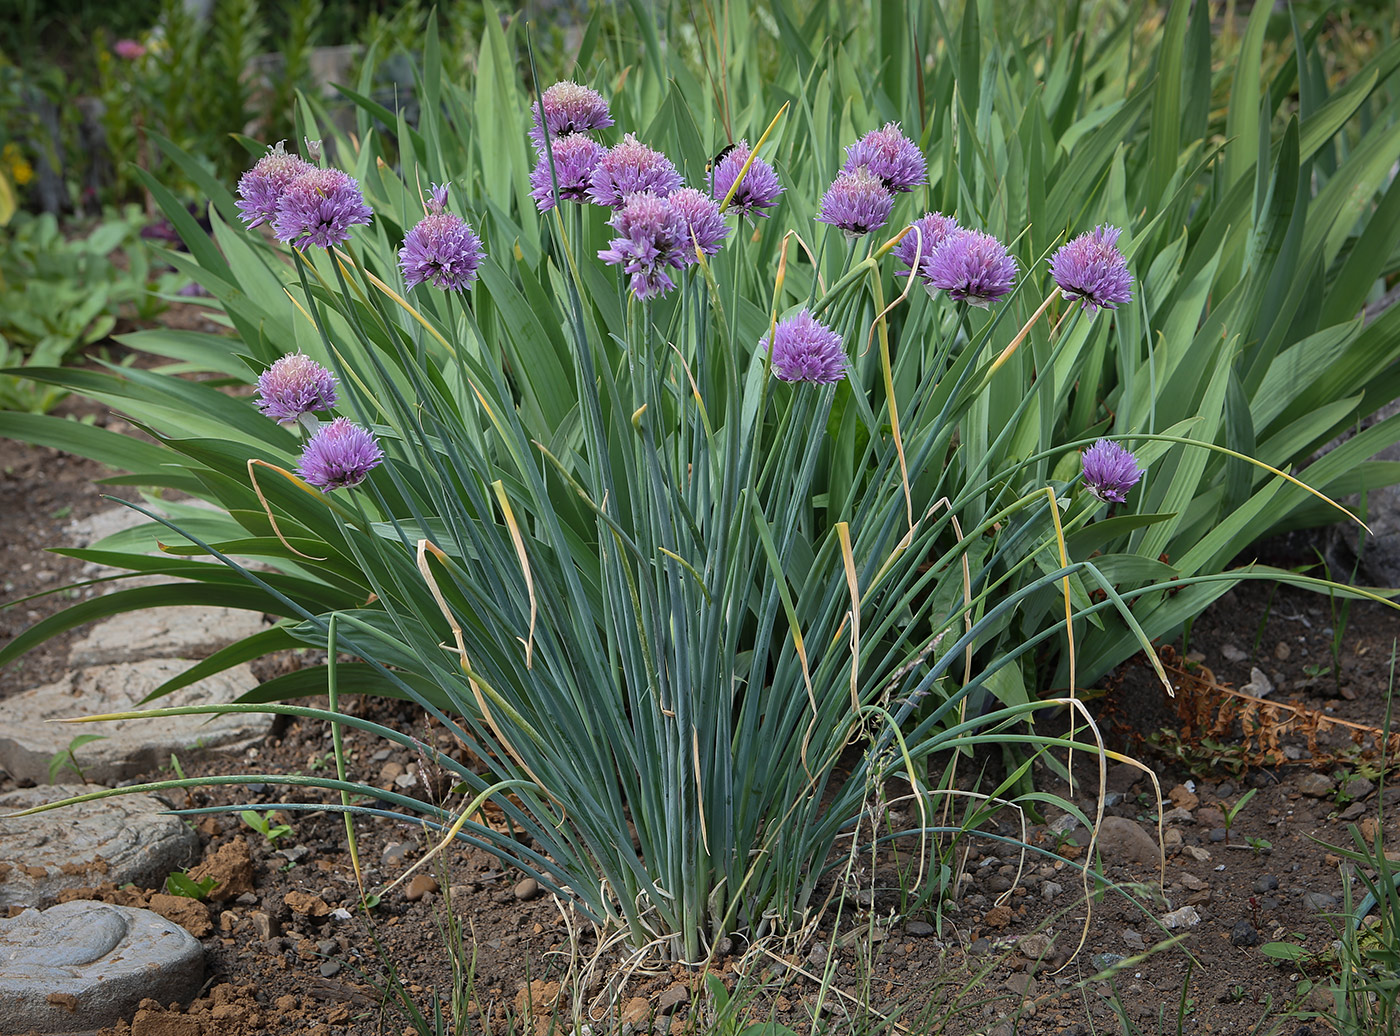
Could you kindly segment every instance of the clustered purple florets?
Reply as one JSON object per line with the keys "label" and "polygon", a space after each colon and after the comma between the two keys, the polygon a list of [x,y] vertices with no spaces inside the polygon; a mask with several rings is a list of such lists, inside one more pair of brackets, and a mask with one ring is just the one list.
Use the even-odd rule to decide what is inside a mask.
{"label": "clustered purple florets", "polygon": [[258,377],[259,395],[255,402],[261,412],[283,424],[295,423],[305,414],[331,409],[337,404],[336,381],[331,372],[304,354],[295,353],[281,357]]}
{"label": "clustered purple florets", "polygon": [[664,197],[683,185],[682,178],[668,157],[638,141],[631,133],[625,135],[623,141],[606,152],[599,160],[592,173],[589,195],[591,201],[604,207],[620,208],[630,194],[644,192]]}
{"label": "clustered purple florets", "polygon": [[[771,165],[761,158],[754,157],[750,163],[751,150],[746,140],[741,140],[730,148],[714,165],[712,190],[715,198],[721,200],[729,197],[728,209],[742,216],[767,217],[766,209],[775,206],[784,189]],[[746,163],[750,164],[748,170],[735,188],[735,184]]]}
{"label": "clustered purple florets", "polygon": [[305,446],[297,472],[310,484],[324,490],[354,487],[363,481],[372,469],[383,461],[383,453],[373,435],[344,417],[338,417],[315,432]]}
{"label": "clustered purple florets", "polygon": [[1084,483],[1089,492],[1103,502],[1126,502],[1126,493],[1142,479],[1144,472],[1139,468],[1136,458],[1129,450],[1112,440],[1100,439],[1082,453],[1082,466]]}
{"label": "clustered purple florets", "polygon": [[899,124],[891,122],[879,130],[871,131],[854,144],[846,147],[847,159],[842,168],[846,172],[853,172],[863,167],[881,182],[889,192],[907,192],[926,181],[926,160],[917,145],[903,134]]}
{"label": "clustered purple florets", "polygon": [[[546,130],[550,138],[562,138],[571,134],[582,134],[614,125],[607,103],[596,91],[571,81],[561,81],[544,90],[539,104],[532,109],[535,123],[530,135],[539,148],[543,148]],[[544,127],[540,124],[541,108],[543,109]]]}
{"label": "clustered purple florets", "polygon": [[410,288],[428,281],[443,290],[464,290],[477,279],[477,270],[485,254],[479,237],[462,218],[452,213],[438,211],[431,212],[409,231],[399,252],[400,262],[406,285]]}
{"label": "clustered purple florets", "polygon": [[709,256],[717,254],[729,231],[716,199],[694,188],[684,187],[671,193],[665,200],[681,217],[686,227],[686,265],[696,261],[696,249]]}
{"label": "clustered purple florets", "polygon": [[836,227],[851,238],[858,237],[884,226],[888,221],[893,205],[893,197],[880,179],[863,167],[859,167],[853,171],[839,174],[822,198],[818,220]]}
{"label": "clustered purple florets", "polygon": [[558,195],[560,199],[582,203],[588,201],[592,175],[607,149],[591,138],[579,133],[573,133],[552,142],[554,166],[553,177],[547,155],[542,154],[531,173],[532,196],[541,212],[551,209],[555,206],[555,182],[557,178]]}
{"label": "clustered purple florets", "polygon": [[237,207],[244,222],[251,228],[274,221],[283,194],[292,181],[304,173],[311,171],[314,167],[299,157],[285,151],[283,142],[279,142],[239,179]]}
{"label": "clustered purple florets", "polygon": [[[316,429],[303,448],[297,472],[308,482],[324,491],[358,485],[384,457],[373,435],[344,417],[338,417]],[[314,428],[317,422],[306,415],[334,408],[337,402],[336,379],[328,370],[304,354],[296,353],[281,357],[259,376],[256,405],[262,413],[284,425],[295,424],[306,417],[309,428]]]}
{"label": "clustered purple florets", "polygon": [[751,153],[746,141],[730,149],[716,162],[711,194],[687,186],[670,158],[627,133],[617,145],[608,149],[587,134],[594,129],[613,125],[605,102],[595,92],[566,81],[543,92],[544,126],[537,112],[532,135],[540,158],[531,173],[531,194],[541,212],[551,210],[560,200],[595,204],[615,210],[608,224],[617,232],[598,256],[626,273],[634,296],[649,300],[675,288],[671,272],[692,265],[700,255],[716,255],[730,233],[720,204],[734,187],[728,206],[742,216],[766,214],[760,210],[774,206],[783,189],[769,163],[754,157],[741,181],[738,177]]}
{"label": "clustered purple florets", "polygon": [[618,232],[607,248],[598,253],[599,258],[612,265],[619,265],[630,277],[630,286],[636,298],[645,300],[672,290],[676,286],[668,274],[668,269],[680,269],[688,263],[689,230],[680,212],[665,198],[649,192],[630,194],[608,223]]}
{"label": "clustered purple florets", "polygon": [[823,385],[838,382],[846,376],[847,362],[841,336],[814,318],[808,310],[804,308],[792,316],[778,322],[773,332],[765,336],[759,345],[769,350],[774,375],[784,381]]}
{"label": "clustered purple florets", "polygon": [[276,238],[302,251],[313,245],[324,248],[330,248],[347,241],[351,226],[369,224],[373,214],[363,197],[358,182],[343,171],[332,168],[313,168],[293,179],[284,189],[278,202],[273,227]]}
{"label": "clustered purple florets", "polygon": [[909,230],[894,248],[891,254],[907,268],[897,272],[896,276],[906,276],[917,271],[922,276],[929,258],[935,249],[947,238],[961,229],[956,220],[939,212],[930,212],[916,220],[910,225]]}
{"label": "clustered purple florets", "polygon": [[1100,224],[1094,231],[1074,238],[1055,252],[1050,261],[1050,272],[1065,299],[1071,302],[1078,301],[1091,316],[1099,307],[1110,309],[1132,300],[1132,277],[1127,268],[1126,260],[1116,246],[1121,229]]}
{"label": "clustered purple florets", "polygon": [[931,290],[943,290],[950,298],[984,308],[1008,294],[1013,285],[1017,271],[1016,263],[1002,243],[992,235],[977,231],[964,230],[948,235],[921,264],[919,273]]}

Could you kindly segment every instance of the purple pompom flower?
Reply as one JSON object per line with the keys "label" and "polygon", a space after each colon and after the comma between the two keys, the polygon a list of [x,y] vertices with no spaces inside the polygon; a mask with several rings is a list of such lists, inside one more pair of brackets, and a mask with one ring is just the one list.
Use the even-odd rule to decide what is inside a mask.
{"label": "purple pompom flower", "polygon": [[904,135],[899,124],[892,121],[879,130],[871,131],[854,144],[846,148],[847,158],[842,171],[853,172],[863,166],[883,183],[886,189],[892,192],[906,192],[926,181],[926,162],[916,143]]}
{"label": "purple pompom flower", "polygon": [[778,322],[774,332],[759,343],[769,347],[773,372],[780,380],[823,385],[838,382],[847,375],[847,360],[840,335],[818,321],[804,308],[794,315]]}
{"label": "purple pompom flower", "polygon": [[843,172],[838,175],[823,197],[818,221],[833,225],[852,238],[866,234],[885,225],[888,220],[893,204],[893,198],[880,179],[863,167],[850,172]]}
{"label": "purple pompom flower", "polygon": [[[784,189],[771,165],[761,158],[754,157],[729,202],[728,209],[743,216],[760,216],[766,218],[768,214],[762,210],[775,206]],[[727,151],[713,167],[713,196],[722,202],[733,186],[751,153],[747,140],[741,140]]]}
{"label": "purple pompom flower", "polygon": [[341,170],[313,168],[295,178],[285,189],[278,203],[273,226],[276,238],[303,251],[311,245],[329,249],[348,240],[351,226],[369,224],[373,214],[362,195],[357,181]]}
{"label": "purple pompom flower", "polygon": [[1135,456],[1116,441],[1100,439],[1082,453],[1083,478],[1086,489],[1103,502],[1124,502],[1128,491],[1142,479],[1144,472],[1139,468]]}
{"label": "purple pompom flower", "polygon": [[372,434],[344,417],[339,417],[319,429],[305,445],[297,471],[307,482],[323,490],[330,490],[353,487],[363,481],[371,470],[383,461],[383,453]]}
{"label": "purple pompom flower", "polygon": [[285,151],[283,142],[279,141],[250,169],[241,176],[238,187],[240,218],[251,228],[271,221],[276,217],[279,201],[292,180],[315,168],[299,157]]}
{"label": "purple pompom flower", "polygon": [[[554,165],[554,176],[558,182],[558,194],[561,199],[582,203],[587,201],[593,171],[608,150],[586,135],[575,133],[556,138],[551,142]],[[553,208],[555,203],[554,184],[551,174],[548,155],[542,151],[530,177],[532,187],[531,196],[536,200],[538,209],[543,212]]]}
{"label": "purple pompom flower", "polygon": [[1078,301],[1091,316],[1101,307],[1110,309],[1132,300],[1132,277],[1127,268],[1126,260],[1116,245],[1121,229],[1101,224],[1091,233],[1085,233],[1071,240],[1055,252],[1050,261],[1051,274],[1065,299],[1071,302]]}
{"label": "purple pompom flower", "polygon": [[924,267],[932,253],[948,236],[960,229],[955,219],[938,212],[931,212],[912,222],[910,230],[892,250],[893,256],[907,268],[897,272],[895,276],[908,276],[913,270],[917,252],[920,269]]}
{"label": "purple pompom flower", "polygon": [[591,201],[605,207],[620,208],[629,194],[646,191],[663,198],[683,185],[682,178],[671,161],[663,154],[641,143],[631,134],[627,134],[622,142],[606,152],[599,160],[593,171],[588,193]]}
{"label": "purple pompom flower", "polygon": [[[573,133],[583,133],[614,125],[607,103],[596,91],[571,81],[560,81],[545,90],[541,99],[544,115],[544,126],[550,136],[557,138]],[[545,134],[540,125],[540,103],[532,107],[535,124],[530,134],[539,147],[543,146]]]}
{"label": "purple pompom flower", "polygon": [[330,371],[302,353],[283,355],[258,377],[259,397],[254,401],[261,412],[283,424],[291,424],[306,414],[333,408],[337,403],[336,380]]}
{"label": "purple pompom flower", "polygon": [[718,252],[729,231],[715,199],[695,188],[683,187],[672,193],[666,200],[681,217],[686,227],[684,247],[684,266],[696,262],[696,247],[709,257]]}
{"label": "purple pompom flower", "polygon": [[1002,243],[990,234],[976,231],[961,230],[947,236],[921,264],[920,275],[931,292],[935,290],[945,291],[949,297],[984,309],[1010,292],[1017,272],[1016,263]]}
{"label": "purple pompom flower", "polygon": [[477,279],[477,270],[485,254],[479,237],[462,218],[452,213],[438,212],[427,215],[407,233],[399,253],[401,266],[407,287],[411,288],[426,281],[444,290],[464,290]]}
{"label": "purple pompom flower", "polygon": [[609,222],[619,235],[612,239],[608,248],[599,252],[599,258],[610,264],[621,265],[624,272],[631,275],[630,288],[638,299],[645,300],[672,290],[676,286],[667,273],[668,268],[679,269],[686,265],[685,251],[690,248],[689,232],[684,218],[668,200],[649,192],[630,194]]}

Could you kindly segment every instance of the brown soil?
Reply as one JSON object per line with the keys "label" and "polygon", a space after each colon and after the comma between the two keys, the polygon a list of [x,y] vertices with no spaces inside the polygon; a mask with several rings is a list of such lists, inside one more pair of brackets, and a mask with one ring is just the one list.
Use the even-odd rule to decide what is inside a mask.
{"label": "brown soil", "polygon": [[[833,1032],[874,1031],[883,1014],[910,1032],[1057,1034],[1124,1031],[1112,1014],[1115,997],[1141,1032],[1174,1032],[1185,986],[1184,1033],[1271,1032],[1293,1035],[1330,1031],[1316,1016],[1332,1013],[1320,990],[1333,966],[1323,956],[1339,930],[1346,866],[1325,844],[1350,844],[1348,824],[1373,825],[1383,799],[1391,843],[1400,788],[1380,791],[1367,736],[1359,748],[1339,719],[1370,728],[1384,724],[1392,647],[1400,623],[1378,605],[1354,605],[1345,616],[1324,597],[1258,583],[1239,587],[1193,624],[1189,639],[1162,653],[1178,672],[1179,699],[1199,704],[1193,733],[1141,659],[1114,673],[1095,706],[1110,744],[1145,761],[1156,773],[1176,819],[1168,841],[1164,906],[1155,861],[1104,851],[1105,874],[1116,886],[1088,908],[1074,868],[1033,854],[1022,860],[989,839],[964,838],[947,857],[962,879],[940,914],[899,915],[910,852],[859,862],[852,882],[803,943],[724,947],[711,967],[730,988],[742,971],[757,994],[744,1015],[809,1031],[824,968],[832,981],[823,1005]],[[420,1011],[451,995],[452,975],[441,928],[447,905],[461,922],[474,975],[473,1032],[499,1033],[553,999],[591,1012],[592,1032],[691,1029],[711,1003],[698,972],[679,967],[627,966],[619,951],[597,954],[597,938],[578,918],[479,850],[455,850],[431,876],[398,887],[365,915],[339,814],[285,811],[291,832],[271,843],[232,815],[195,818],[206,848],[204,867],[224,883],[209,904],[160,896],[165,890],[94,889],[88,895],[143,904],[178,917],[206,945],[209,982],[197,1003],[174,1012],[152,1002],[107,1036],[242,1036],[254,1033],[400,1033],[404,1015],[377,991],[390,961]],[[78,565],[41,550],[62,540],[67,521],[107,506],[89,481],[102,473],[94,464],[7,442],[0,495],[5,603],[65,584]],[[380,889],[422,856],[426,836],[410,823],[357,821],[358,851],[366,888]],[[297,721],[281,726],[247,765],[250,772],[324,772],[331,763],[329,731]],[[1257,665],[1275,686],[1268,700],[1302,705],[1301,718],[1281,712],[1243,749],[1238,722],[1210,735],[1227,687],[1244,685]],[[427,796],[416,758],[349,732],[345,744],[350,777]],[[1139,772],[1120,766],[1110,769],[1106,812],[1157,830],[1152,785]],[[248,803],[266,810],[315,797],[257,784],[193,792],[174,807]],[[447,736],[407,705],[359,700],[349,707],[451,750]],[[3,673],[0,696],[57,676],[65,650],[61,641],[32,654]],[[0,643],[70,600],[61,593],[0,608]],[[1053,813],[1028,827],[1028,843],[1084,861],[1083,829],[1056,839]],[[1267,941],[1297,941],[1317,956],[1304,965],[1276,963],[1259,949]],[[1098,773],[1081,757],[1074,797],[1092,815]],[[1189,904],[1201,920],[1171,932],[1155,919]],[[1108,954],[1131,959],[1110,979],[1095,979]],[[1256,788],[1224,837],[1223,812]],[[1015,819],[1005,812],[987,829],[1018,835]],[[1068,792],[1039,767],[1037,786],[1062,795]],[[993,775],[1002,761],[988,758],[975,771]],[[1347,796],[1338,778],[1365,777]]]}

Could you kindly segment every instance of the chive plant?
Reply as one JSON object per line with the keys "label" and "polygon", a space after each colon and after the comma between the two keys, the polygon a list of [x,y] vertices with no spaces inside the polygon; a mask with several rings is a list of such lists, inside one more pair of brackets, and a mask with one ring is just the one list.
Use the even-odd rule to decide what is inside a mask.
{"label": "chive plant", "polygon": [[[1315,462],[1316,447],[1400,393],[1400,307],[1363,326],[1355,314],[1395,263],[1400,127],[1388,103],[1399,44],[1332,91],[1317,73],[1318,28],[1291,24],[1297,57],[1264,83],[1258,56],[1272,5],[1257,5],[1232,54],[1213,53],[1207,6],[1175,1],[1143,58],[1133,16],[1109,25],[986,23],[972,2],[955,28],[939,6],[883,5],[870,24],[844,25],[840,5],[800,12],[777,0],[771,53],[726,19],[697,61],[644,27],[641,53],[589,29],[569,80],[527,91],[513,59],[523,26],[488,15],[472,83],[445,82],[432,28],[425,39],[417,126],[368,98],[372,61],[352,99],[356,132],[338,131],[314,98],[297,103],[299,137],[325,139],[301,158],[248,141],[250,171],[234,192],[168,141],[160,146],[210,196],[211,235],[152,177],[145,182],[190,249],[167,257],[211,292],[235,337],[158,330],[130,336],[132,345],[261,389],[256,403],[166,370],[25,371],[128,411],[155,442],[32,415],[0,414],[0,433],[86,453],[131,473],[121,482],[186,491],[217,506],[195,523],[137,502],[152,524],[72,555],[138,572],[181,576],[159,604],[216,602],[277,615],[276,625],[197,664],[151,697],[266,652],[311,644],[330,658],[201,712],[261,709],[353,727],[418,750],[414,738],[339,710],[346,692],[408,698],[457,739],[436,761],[455,776],[457,799],[437,806],[338,776],[227,775],[207,783],[276,782],[337,792],[346,817],[415,811],[450,839],[487,848],[642,948],[697,962],[724,936],[792,931],[821,906],[838,841],[856,837],[870,788],[903,782],[922,820],[883,839],[934,834],[941,757],[992,743],[1053,763],[1083,738],[1038,732],[1037,714],[1080,706],[1075,694],[1122,659],[1170,634],[1241,578],[1318,579],[1229,563],[1258,534],[1345,515],[1329,498],[1400,475],[1368,456],[1400,436],[1400,418],[1382,421]],[[152,601],[141,587],[82,602],[0,650],[0,663],[69,626]],[[1234,77],[1224,121],[1211,107],[1211,63]],[[505,833],[472,820],[489,797],[510,820]],[[331,709],[293,704],[331,688]]]}

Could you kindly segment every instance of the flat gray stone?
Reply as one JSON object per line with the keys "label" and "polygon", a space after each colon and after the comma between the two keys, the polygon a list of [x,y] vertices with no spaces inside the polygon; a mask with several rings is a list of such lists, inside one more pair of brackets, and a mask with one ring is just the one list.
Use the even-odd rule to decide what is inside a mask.
{"label": "flat gray stone", "polygon": [[73,900],[41,911],[28,909],[11,919],[0,919],[0,1034],[89,1032],[132,1016],[142,999],[150,996],[164,1004],[190,1001],[204,982],[203,948],[187,931],[149,910]]}
{"label": "flat gray stone", "polygon": [[[264,628],[263,616],[246,610],[218,607],[182,606],[166,608],[152,608],[108,618],[94,625],[88,633],[70,646],[69,664],[79,667],[156,658],[200,658]],[[70,524],[65,539],[74,546],[102,548],[105,539],[140,528],[150,544],[155,555],[154,541],[178,542],[179,536],[133,509],[118,506]],[[132,576],[99,585],[99,593],[110,593],[142,586],[167,585],[173,582],[166,576]],[[119,575],[123,570],[90,563],[83,570],[85,579]],[[204,501],[190,500],[183,505],[211,509]],[[196,556],[192,559],[218,564],[214,559]]]}
{"label": "flat gray stone", "polygon": [[[272,716],[263,714],[173,717],[155,720],[140,718],[80,726],[49,722],[56,719],[134,710],[150,691],[194,664],[187,660],[156,659],[80,669],[55,682],[29,690],[5,700],[5,722],[0,728],[0,765],[17,779],[48,783],[50,761],[80,734],[102,734],[105,739],[80,746],[74,753],[86,781],[108,785],[169,764],[172,752],[184,761],[209,754],[236,754],[258,743],[271,727]],[[258,683],[247,665],[239,665],[163,697],[150,707],[229,703]],[[76,776],[68,769],[57,776],[70,781]]]}
{"label": "flat gray stone", "polygon": [[[0,916],[6,916],[12,906],[45,908],[55,902],[59,893],[69,888],[88,887],[107,881],[119,886],[131,882],[142,888],[160,887],[170,873],[199,860],[199,837],[180,818],[161,813],[168,807],[150,796],[128,795],[77,804],[34,816],[0,820]],[[0,815],[96,790],[90,785],[47,785],[0,794]]]}
{"label": "flat gray stone", "polygon": [[[263,615],[246,610],[218,607],[179,606],[151,608],[114,616],[94,625],[86,636],[74,642],[70,647],[69,662],[74,668],[156,658],[201,658],[264,629]],[[124,580],[113,585],[113,589],[125,589],[139,584]]]}

